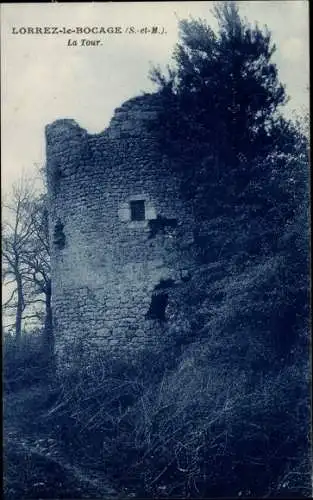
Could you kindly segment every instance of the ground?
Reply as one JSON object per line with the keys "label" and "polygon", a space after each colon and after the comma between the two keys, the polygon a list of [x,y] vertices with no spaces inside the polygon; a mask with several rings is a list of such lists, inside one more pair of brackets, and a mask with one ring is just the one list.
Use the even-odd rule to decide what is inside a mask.
{"label": "ground", "polygon": [[4,492],[6,500],[49,499],[53,500],[60,499],[101,498],[102,500],[114,498],[121,498],[126,495],[120,495],[101,477],[96,476],[84,468],[84,471],[69,462],[62,452],[61,442],[53,436],[49,436],[48,426],[45,421],[53,395],[45,385],[38,385],[4,395],[4,425],[3,429],[4,437]]}

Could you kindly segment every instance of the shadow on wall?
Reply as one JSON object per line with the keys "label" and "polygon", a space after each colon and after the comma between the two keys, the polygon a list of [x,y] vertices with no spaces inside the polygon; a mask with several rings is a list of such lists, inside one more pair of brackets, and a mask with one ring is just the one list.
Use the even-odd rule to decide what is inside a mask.
{"label": "shadow on wall", "polygon": [[166,230],[170,229],[174,229],[177,227],[178,223],[177,219],[173,218],[172,219],[164,217],[158,215],[156,219],[149,220],[149,230],[150,228],[149,239],[153,238],[159,233],[165,234]]}

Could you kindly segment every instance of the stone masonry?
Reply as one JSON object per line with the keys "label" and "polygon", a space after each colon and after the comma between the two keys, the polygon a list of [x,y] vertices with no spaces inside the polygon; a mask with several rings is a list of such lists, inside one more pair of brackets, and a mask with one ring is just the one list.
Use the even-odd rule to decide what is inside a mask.
{"label": "stone masonry", "polygon": [[193,216],[191,207],[180,195],[180,179],[173,171],[169,158],[164,155],[151,125],[156,118],[158,109],[158,95],[147,94],[128,101],[116,110],[108,128],[99,134],[90,135],[71,119],[58,120],[46,127],[47,172],[50,209],[50,224],[52,279],[52,295],[56,351],[59,356],[75,356],[86,348],[135,351],[142,348],[160,346],[167,339],[170,328],[183,313],[178,294],[192,271]]}

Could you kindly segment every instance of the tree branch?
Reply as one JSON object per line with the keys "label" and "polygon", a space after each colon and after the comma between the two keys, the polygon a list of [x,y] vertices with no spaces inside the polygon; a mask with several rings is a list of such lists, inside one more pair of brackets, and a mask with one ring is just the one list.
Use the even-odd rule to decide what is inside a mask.
{"label": "tree branch", "polygon": [[[14,289],[13,292],[12,292],[10,297],[3,305],[4,308],[9,306],[10,303],[14,296],[14,295],[17,291],[17,289]],[[16,307],[15,305],[14,307]]]}

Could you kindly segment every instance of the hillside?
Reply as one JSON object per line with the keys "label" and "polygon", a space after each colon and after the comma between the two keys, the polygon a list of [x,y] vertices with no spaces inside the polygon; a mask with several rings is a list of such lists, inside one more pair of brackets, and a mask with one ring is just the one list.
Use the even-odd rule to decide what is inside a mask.
{"label": "hillside", "polygon": [[[251,497],[310,496],[309,404],[309,358],[307,314],[300,287],[306,287],[306,267],[302,266],[302,275],[297,272],[300,254],[294,255],[295,243],[300,244],[301,238],[296,224],[281,234],[281,241],[294,241],[293,247],[286,243],[279,252],[262,257],[251,254],[242,259],[234,241],[239,227],[235,223],[231,248],[219,251],[219,258],[200,265],[186,285],[182,302],[188,322],[175,325],[172,332],[173,344],[160,356],[146,352],[136,360],[108,359],[100,354],[83,365],[77,364],[67,375],[46,384],[11,390],[5,398],[5,427],[7,463],[6,490],[8,499],[21,498],[21,488],[28,498],[50,498],[52,489],[54,498],[96,498],[115,491],[123,497],[156,497],[181,496],[185,497],[240,496]],[[229,229],[231,220],[226,217],[217,221]],[[20,465],[29,459],[29,468],[23,468],[22,478]]]}

